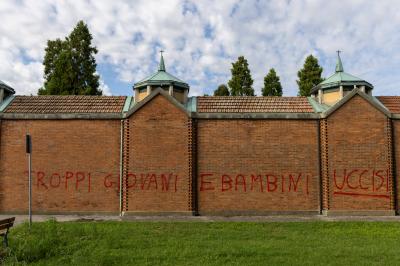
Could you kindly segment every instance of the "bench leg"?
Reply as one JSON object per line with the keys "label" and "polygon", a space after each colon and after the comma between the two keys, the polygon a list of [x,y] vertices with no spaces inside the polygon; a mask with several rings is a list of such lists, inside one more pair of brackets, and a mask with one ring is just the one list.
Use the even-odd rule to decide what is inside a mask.
{"label": "bench leg", "polygon": [[3,244],[6,249],[8,246],[8,239],[7,235],[9,234],[6,233],[3,238]]}

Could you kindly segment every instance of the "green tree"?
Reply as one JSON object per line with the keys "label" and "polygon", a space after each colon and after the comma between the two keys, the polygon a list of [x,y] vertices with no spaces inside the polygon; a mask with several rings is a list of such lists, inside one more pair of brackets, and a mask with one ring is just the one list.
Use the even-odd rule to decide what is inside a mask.
{"label": "green tree", "polygon": [[235,96],[254,96],[254,90],[252,87],[253,82],[247,60],[241,55],[236,62],[232,64],[231,72],[232,74],[231,80],[227,81],[230,89],[230,95]]}
{"label": "green tree", "polygon": [[265,96],[282,96],[282,87],[281,85],[279,75],[278,77],[274,68],[271,68],[268,73],[264,78],[264,86],[262,89],[262,95]]}
{"label": "green tree", "polygon": [[100,95],[103,93],[99,88],[99,77],[96,73],[96,63],[94,55],[97,53],[96,47],[92,46],[92,36],[87,26],[83,21],[79,21],[68,37],[63,40],[57,39],[48,41],[43,62],[44,68],[44,78],[45,80],[43,88],[39,88],[38,95]]}
{"label": "green tree", "polygon": [[220,84],[222,85],[219,85],[217,89],[214,92],[214,96],[228,96],[230,95],[228,87],[224,84]]}
{"label": "green tree", "polygon": [[298,85],[299,89],[298,95],[301,96],[310,96],[311,89],[318,84],[324,80],[321,76],[323,69],[318,63],[318,59],[311,55],[309,55],[306,59],[304,65],[302,69],[298,71],[298,75],[297,73],[299,79],[296,81]]}

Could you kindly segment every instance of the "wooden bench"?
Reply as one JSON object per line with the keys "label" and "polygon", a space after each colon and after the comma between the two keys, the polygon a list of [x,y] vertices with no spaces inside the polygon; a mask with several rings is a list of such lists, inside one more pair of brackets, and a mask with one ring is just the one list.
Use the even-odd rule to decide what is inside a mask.
{"label": "wooden bench", "polygon": [[12,217],[7,219],[1,220],[0,221],[0,236],[3,236],[3,241],[4,247],[8,247],[8,233],[10,228],[13,227],[14,221],[15,221],[15,217]]}

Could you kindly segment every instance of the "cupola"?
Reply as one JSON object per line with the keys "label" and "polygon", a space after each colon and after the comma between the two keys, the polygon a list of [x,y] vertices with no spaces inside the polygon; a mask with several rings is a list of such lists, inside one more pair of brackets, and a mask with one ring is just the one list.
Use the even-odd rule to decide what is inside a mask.
{"label": "cupola", "polygon": [[150,95],[152,91],[158,88],[161,88],[169,93],[173,97],[183,104],[187,103],[187,99],[189,90],[189,85],[185,82],[172,75],[166,71],[163,55],[163,51],[160,51],[160,60],[158,69],[155,73],[136,83],[135,83],[133,87],[135,96],[135,102],[139,102],[149,95]]}
{"label": "cupola", "polygon": [[372,94],[373,85],[366,81],[360,78],[354,76],[345,72],[343,66],[340,56],[340,50],[337,53],[337,62],[336,66],[335,73],[316,86],[311,90],[311,95],[316,98],[320,104],[333,105],[353,90],[353,89],[358,88],[362,91],[370,95]]}

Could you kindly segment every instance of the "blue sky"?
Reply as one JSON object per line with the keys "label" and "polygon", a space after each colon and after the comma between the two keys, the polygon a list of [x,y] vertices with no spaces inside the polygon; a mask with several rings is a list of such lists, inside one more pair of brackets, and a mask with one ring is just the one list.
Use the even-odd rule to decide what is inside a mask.
{"label": "blue sky", "polygon": [[372,1],[351,0],[345,1],[290,0],[262,1],[253,0],[239,1],[217,1],[207,0],[199,1],[177,0],[160,1],[104,0],[66,1],[48,0],[1,0],[0,5],[0,16],[2,20],[0,27],[0,79],[15,88],[18,94],[36,94],[37,90],[43,83],[43,68],[42,63],[46,40],[65,37],[80,19],[88,24],[99,52],[96,56],[103,91],[107,94],[118,95],[132,95],[132,85],[156,70],[159,58],[159,50],[163,48],[167,71],[189,83],[191,95],[211,94],[218,85],[229,81],[231,64],[241,54],[248,59],[254,82],[255,91],[259,96],[263,78],[270,68],[274,67],[281,79],[285,95],[297,95],[297,72],[302,66],[307,55],[312,54],[318,58],[324,69],[323,76],[327,77],[334,72],[337,49],[341,50],[345,71],[369,81],[375,86],[374,95],[400,95],[400,13],[400,2],[392,0]]}

